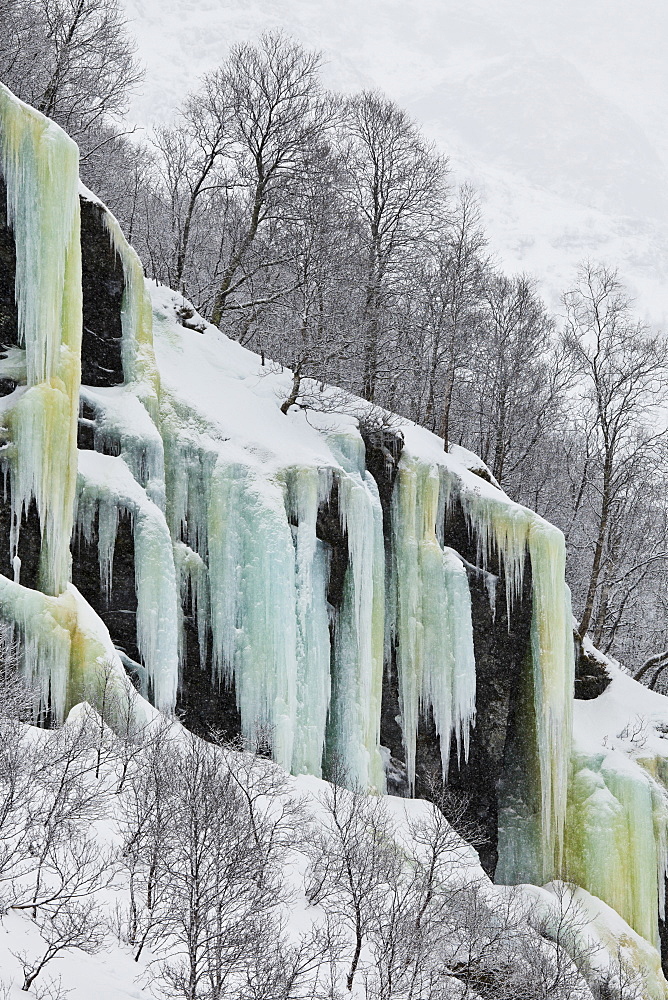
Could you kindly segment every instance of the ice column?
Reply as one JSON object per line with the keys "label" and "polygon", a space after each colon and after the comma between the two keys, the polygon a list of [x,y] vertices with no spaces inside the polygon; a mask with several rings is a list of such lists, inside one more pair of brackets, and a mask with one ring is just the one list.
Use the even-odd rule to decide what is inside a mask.
{"label": "ice column", "polygon": [[121,312],[123,369],[126,383],[135,383],[135,390],[154,421],[158,424],[160,403],[160,379],[153,346],[153,317],[152,306],[146,285],[142,263],[134,250],[128,243],[115,217],[105,208],[103,219],[110,235],[112,245],[120,257],[124,274],[125,286]]}
{"label": "ice column", "polygon": [[48,594],[61,594],[69,580],[70,560],[69,546],[76,481],[76,446],[82,310],[78,172],[78,148],[59,127],[17,99],[0,83],[0,169],[6,183],[8,216],[16,243],[16,297],[18,308],[18,337],[26,352],[27,386],[8,415],[12,444],[8,451],[12,489],[12,557],[16,554],[21,516],[34,496],[40,519],[42,538],[40,584]]}
{"label": "ice column", "polygon": [[248,463],[248,456],[230,447],[228,453],[222,451],[212,474],[209,501],[208,542],[212,632],[213,670],[220,683],[233,679],[244,734],[253,740],[267,727],[273,745],[274,758],[282,766],[291,769],[297,706],[296,601],[295,554],[291,530],[286,515],[283,490],[279,482]]}
{"label": "ice column", "polygon": [[318,508],[331,491],[332,475],[330,469],[298,468],[287,472],[287,504],[294,535],[296,575],[296,649],[297,671],[296,694],[296,722],[292,768],[295,773],[309,773],[320,777],[331,691],[330,662],[331,658],[327,593],[330,561],[328,547],[315,536]]}
{"label": "ice column", "polygon": [[666,838],[668,827],[668,806],[665,789],[636,763],[621,752],[603,750],[597,754],[575,752],[573,756],[573,773],[569,801],[565,851],[565,877],[579,884],[611,906],[643,937],[659,948],[658,915],[664,916],[664,881],[666,874]]}
{"label": "ice column", "polygon": [[385,774],[380,749],[380,734],[384,641],[385,568],[382,511],[378,490],[373,477],[365,469],[365,448],[359,433],[332,435],[327,439],[343,469],[335,471],[341,521],[348,543],[348,567],[345,575],[343,600],[335,620],[332,674],[332,700],[328,732],[328,752],[332,761],[341,763],[349,784],[385,791]]}
{"label": "ice column", "polygon": [[464,566],[453,550],[441,548],[437,536],[437,526],[443,510],[440,467],[404,455],[400,463],[392,501],[392,593],[395,607],[392,628],[396,644],[400,703],[407,772],[412,786],[415,776],[416,739],[420,712],[430,708],[440,740],[443,775],[447,775],[452,732],[456,734],[458,751],[468,757],[469,732],[475,715],[475,664],[469,587]]}

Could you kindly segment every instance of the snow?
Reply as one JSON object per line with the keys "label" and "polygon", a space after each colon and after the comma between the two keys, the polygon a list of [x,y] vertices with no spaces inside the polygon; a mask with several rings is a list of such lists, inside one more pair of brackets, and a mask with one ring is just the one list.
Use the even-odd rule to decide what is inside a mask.
{"label": "snow", "polygon": [[94,448],[99,451],[106,451],[111,446],[116,446],[137,482],[145,488],[150,498],[164,509],[164,450],[161,436],[147,409],[136,394],[136,388],[120,385],[111,387],[80,387],[80,400],[95,410],[94,435]]}
{"label": "snow", "polygon": [[[561,945],[573,957],[587,953],[588,963],[583,972],[592,988],[606,975],[619,975],[619,955],[642,975],[644,1000],[665,1000],[667,990],[657,951],[633,930],[614,910],[586,891],[554,883],[541,888],[525,885],[513,890],[492,884],[482,870],[474,850],[454,835],[449,850],[448,886],[455,891],[474,885],[482,901],[501,915],[510,898],[526,912],[529,928],[536,927],[544,937],[535,936],[535,947],[543,950],[548,961],[554,955],[549,940],[560,933]],[[97,892],[97,901],[108,924],[103,950],[89,956],[75,950],[63,952],[41,975],[35,986],[55,979],[73,1000],[89,1000],[92,983],[98,1000],[148,1000],[155,995],[151,989],[151,962],[160,957],[160,944],[144,950],[139,962],[134,962],[130,948],[119,939],[116,932],[118,909],[126,905],[129,888],[127,872],[120,868],[110,886]],[[19,1000],[21,977],[18,952],[37,953],[41,946],[39,931],[28,912],[7,911],[0,922],[0,988],[6,987],[8,1000]],[[290,851],[283,868],[283,908],[288,935],[294,939],[307,932],[322,918],[321,906],[310,905],[305,894],[306,857],[297,849]],[[310,774],[286,779],[279,788],[258,802],[259,808],[275,814],[290,799],[299,800],[303,815],[308,815],[309,828],[333,829],[333,819],[324,805],[329,785]],[[412,833],[412,825],[427,821],[435,808],[425,801],[387,797],[382,801],[389,820],[390,835],[402,851],[421,850]],[[89,829],[98,844],[105,847],[121,846],[120,797],[114,793],[100,798],[99,815]],[[103,758],[99,787],[115,787],[113,764]],[[575,973],[571,997],[592,1000],[584,980]],[[76,727],[91,713],[82,706],[70,713],[65,726]],[[249,762],[230,751],[225,752],[232,767],[241,766],[240,777]],[[361,1000],[365,993],[361,976],[351,994],[352,1000]],[[367,943],[362,950],[362,965],[373,960]],[[186,733],[174,722],[172,736],[177,742]],[[30,729],[29,739],[43,741],[44,732]],[[267,769],[267,762],[259,759],[253,767]],[[453,981],[453,997],[458,996],[460,987]],[[92,781],[93,767],[83,781]],[[340,929],[347,940],[344,925]]]}
{"label": "snow", "polygon": [[[536,741],[538,766],[513,793],[538,807],[528,818],[507,808],[501,822],[497,878],[515,882],[527,870],[538,884],[566,871],[608,903],[650,944],[657,942],[668,847],[666,700],[644,691],[612,666],[613,684],[596,702],[577,708],[571,758],[573,659],[570,601],[564,582],[564,540],[560,532],[477,474],[486,471],[468,451],[445,452],[440,438],[404,420],[400,428],[405,442],[392,501],[389,594],[387,588],[381,502],[376,483],[366,468],[360,425],[367,404],[326,387],[322,392],[323,412],[279,408],[289,391],[291,374],[261,360],[202,321],[195,331],[179,324],[180,295],[144,282],[140,264],[111,215],[104,218],[127,277],[122,317],[125,387],[82,390],[82,398],[93,410],[96,447],[117,447],[121,454],[80,453],[75,523],[89,541],[96,521],[102,589],[110,587],[118,516],[130,512],[134,530],[139,646],[157,706],[169,713],[175,706],[182,621],[179,598],[191,593],[202,649],[211,641],[213,680],[234,682],[243,733],[252,740],[270,727],[275,760],[287,770],[319,772],[323,751],[344,765],[349,783],[380,792],[385,788],[384,758],[379,742],[385,619],[398,643],[400,696],[409,781],[413,776],[415,735],[421,705],[432,706],[446,770],[451,732],[464,756],[475,711],[475,669],[467,578],[459,556],[444,546],[440,523],[457,500],[477,541],[481,569],[496,555],[504,572],[509,615],[522,590],[527,547],[532,568],[531,688],[520,722]],[[43,593],[23,587],[15,558],[16,581],[0,578],[0,615],[17,627],[24,641],[24,669],[58,719],[96,687],[107,670],[113,687],[127,693],[130,686],[105,626],[66,579],[74,508],[73,469],[78,397],[80,308],[74,240],[78,207],[72,145],[2,89],[3,163],[20,256],[33,241],[42,264],[36,276],[19,269],[20,302],[35,288],[38,294],[20,316],[25,339],[27,384],[4,399],[0,408],[12,439],[7,447],[16,511],[35,495],[43,524]],[[328,544],[316,537],[317,512],[335,485],[347,556],[341,607],[329,606],[327,588]],[[25,171],[7,156],[13,141],[21,145]],[[146,719],[156,713],[138,698],[136,712]],[[47,224],[49,212],[57,216],[53,233]]]}

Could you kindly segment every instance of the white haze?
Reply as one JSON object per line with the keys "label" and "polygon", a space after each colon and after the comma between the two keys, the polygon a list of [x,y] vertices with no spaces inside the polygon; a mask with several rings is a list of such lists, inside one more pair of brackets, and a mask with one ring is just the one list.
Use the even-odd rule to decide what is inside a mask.
{"label": "white haze", "polygon": [[387,0],[124,0],[147,72],[145,86],[132,105],[132,118],[142,126],[167,117],[202,72],[218,64],[232,42],[255,38],[265,29],[279,27],[325,54],[325,82],[336,89],[380,88],[409,110],[433,140],[450,155],[455,181],[471,179],[481,194],[491,247],[505,268],[536,274],[552,308],[558,307],[560,292],[572,283],[575,264],[586,257],[618,266],[645,318],[664,326],[668,317],[668,196],[665,189],[668,170],[668,7],[663,0],[558,0],[423,0],[403,3]]}

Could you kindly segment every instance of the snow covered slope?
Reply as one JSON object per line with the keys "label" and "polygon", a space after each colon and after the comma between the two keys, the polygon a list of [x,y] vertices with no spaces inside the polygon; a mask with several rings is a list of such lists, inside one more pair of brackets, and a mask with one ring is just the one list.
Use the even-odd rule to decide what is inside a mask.
{"label": "snow covered slope", "polygon": [[573,279],[574,265],[587,256],[618,267],[638,299],[639,311],[658,324],[668,319],[665,291],[668,274],[668,132],[668,69],[664,53],[668,29],[668,10],[662,0],[639,0],[631,6],[618,0],[566,0],[554,5],[529,0],[422,0],[418,3],[348,0],[306,4],[293,0],[231,0],[223,5],[217,0],[124,0],[148,72],[144,89],[134,102],[131,116],[143,126],[167,117],[201,72],[218,64],[231,42],[253,38],[266,28],[281,28],[325,54],[327,83],[341,90],[378,86],[410,111],[451,158],[455,180],[472,179],[481,192],[492,247],[506,268],[533,271],[540,279],[553,307]]}
{"label": "snow covered slope", "polygon": [[[77,840],[85,836],[93,889],[83,904],[64,887],[56,898],[39,905],[37,919],[21,904],[34,876],[29,858],[12,882],[3,881],[3,901],[10,905],[0,920],[0,992],[5,1000],[23,998],[23,972],[55,942],[63,946],[38,974],[27,996],[89,1000],[92,989],[97,1000],[148,1000],[159,995],[164,962],[174,967],[182,951],[178,920],[170,925],[157,903],[153,918],[160,928],[139,948],[140,933],[131,920],[131,902],[142,919],[147,918],[140,862],[133,864],[132,839],[141,836],[134,825],[134,797],[156,748],[153,739],[192,746],[177,723],[160,734],[136,733],[137,745],[115,744],[110,733],[99,730],[99,718],[85,705],[72,711],[62,731],[49,734],[24,727],[20,745],[39,762],[39,747],[57,746],[54,768],[59,778],[64,758],[75,778],[80,801],[70,803],[70,835]],[[447,830],[436,860],[438,874],[433,892],[451,901],[452,938],[438,941],[445,967],[466,971],[467,963],[502,980],[512,974],[523,984],[522,969],[503,970],[509,953],[567,991],[568,1000],[595,1000],[601,986],[631,988],[637,1000],[667,1000],[668,987],[661,973],[658,953],[615,912],[590,893],[555,882],[543,888],[525,885],[514,888],[493,885],[480,867],[475,851]],[[195,738],[193,751],[217,755],[244,786],[254,790],[253,807],[258,824],[280,818],[281,810],[298,808],[301,827],[311,839],[336,836],[330,786],[313,776],[283,777],[265,760],[213,747],[198,750]],[[281,940],[297,943],[325,924],[326,910],[308,897],[308,845],[295,837],[282,855],[281,892],[273,907],[282,914]],[[431,863],[429,831],[442,828],[431,804],[424,801],[388,798],[382,804],[386,834],[408,866]],[[338,952],[313,994],[307,989],[316,962],[292,997],[327,997],[327,973],[341,996],[354,940],[344,910],[338,923]],[[354,1000],[368,997],[365,981],[375,982],[379,942],[365,937],[356,983],[348,995]],[[93,904],[83,938],[58,936],[48,918],[52,910],[70,913],[75,927],[79,906]],[[477,998],[470,984],[454,975],[440,978],[443,999]],[[162,857],[153,861],[156,886],[164,880]],[[237,996],[233,972],[222,996]],[[71,861],[64,844],[59,846],[64,872]],[[386,886],[388,909],[398,904]],[[47,865],[43,883],[50,885],[51,870]],[[17,730],[10,725],[10,740],[17,739]]]}

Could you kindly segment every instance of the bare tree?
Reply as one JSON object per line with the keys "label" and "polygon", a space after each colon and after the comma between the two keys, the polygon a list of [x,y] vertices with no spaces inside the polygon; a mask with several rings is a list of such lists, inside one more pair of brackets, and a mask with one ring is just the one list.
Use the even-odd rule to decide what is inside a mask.
{"label": "bare tree", "polygon": [[320,904],[331,919],[341,921],[352,931],[353,950],[346,979],[347,990],[352,991],[363,947],[373,925],[374,916],[382,907],[388,885],[394,885],[401,862],[393,837],[389,818],[380,799],[366,796],[361,791],[351,791],[334,782],[322,798],[328,821],[327,827],[314,830],[306,846],[310,859],[306,882],[307,897],[312,904]]}
{"label": "bare tree", "polygon": [[129,92],[143,77],[134,56],[135,47],[128,35],[126,19],[117,0],[31,0],[13,3],[5,1],[4,17],[6,27],[0,47],[0,76],[17,95],[57,122],[78,141],[88,131],[109,117],[117,117],[125,111]]}
{"label": "bare tree", "polygon": [[[212,241],[220,242],[220,226],[227,224],[225,201],[229,193],[225,172],[225,155],[231,153],[231,95],[218,91],[215,77],[206,76],[200,92],[189,96],[180,110],[173,126],[162,126],[156,129],[154,143],[158,150],[169,238],[169,252],[160,276],[169,285],[191,298],[193,290],[185,279],[191,280],[192,271],[203,263],[202,253]],[[212,232],[212,226],[218,231],[216,235]]]}
{"label": "bare tree", "polygon": [[425,257],[424,264],[416,269],[418,304],[408,318],[408,338],[415,343],[415,368],[418,372],[424,399],[415,417],[442,437],[447,451],[452,402],[459,373],[471,363],[476,349],[477,326],[480,322],[482,283],[486,264],[483,254],[486,244],[476,197],[470,186],[465,185],[459,189],[457,200],[432,253]]}
{"label": "bare tree", "polygon": [[245,792],[243,770],[233,778],[233,768],[221,749],[180,730],[178,736],[154,747],[152,764],[129,777],[124,794],[125,863],[130,873],[130,906],[126,931],[138,958],[146,942],[161,945],[154,967],[156,986],[168,996],[175,992],[189,1000],[205,997],[222,998],[237,988],[272,940],[282,937],[273,913],[281,896],[279,882],[283,859],[276,825],[259,806],[259,798],[270,790],[264,781]]}
{"label": "bare tree", "polygon": [[633,484],[657,458],[666,431],[656,429],[653,407],[668,383],[665,338],[651,335],[631,317],[629,300],[624,294],[616,272],[587,263],[580,270],[578,285],[566,295],[567,324],[565,342],[578,370],[582,432],[588,447],[588,462],[584,474],[593,487],[594,525],[590,570],[578,631],[582,637],[596,621],[595,612],[600,600],[601,576],[606,560],[615,565],[612,542],[615,527]]}
{"label": "bare tree", "polygon": [[441,211],[446,161],[422,138],[417,127],[403,111],[379,92],[364,92],[349,99],[345,104],[344,141],[348,146],[349,196],[359,218],[364,264],[364,321],[362,393],[367,400],[374,401],[380,376],[387,373],[389,345],[384,324],[390,303],[393,282],[415,262],[415,253],[431,239]]}
{"label": "bare tree", "polygon": [[360,308],[359,279],[359,250],[354,217],[342,194],[342,161],[335,149],[321,144],[312,151],[300,184],[289,196],[290,205],[283,233],[285,251],[284,284],[291,288],[276,306],[271,315],[258,317],[245,341],[261,348],[273,360],[292,368],[292,389],[280,408],[285,414],[294,403],[318,406],[317,382],[337,382],[348,376],[357,356]]}
{"label": "bare tree", "polygon": [[282,188],[298,180],[313,147],[317,145],[332,118],[332,104],[321,95],[317,74],[320,58],[279,32],[263,34],[257,46],[245,43],[233,47],[225,64],[205,81],[211,106],[219,121],[229,123],[230,154],[229,161],[230,182],[236,186],[241,206],[237,227],[226,234],[227,243],[211,312],[212,322],[219,326],[226,309],[244,307],[238,296],[256,272],[266,266],[265,261],[249,259],[259,234],[278,213]]}
{"label": "bare tree", "polygon": [[34,982],[50,962],[66,951],[78,950],[88,954],[94,954],[102,948],[105,937],[105,929],[100,910],[93,900],[75,901],[68,899],[60,899],[57,905],[48,913],[41,913],[36,920],[45,947],[36,954],[31,955],[24,951],[14,953],[22,966],[24,981],[21,990],[26,991],[31,989]]}
{"label": "bare tree", "polygon": [[565,356],[553,342],[553,324],[531,282],[526,276],[511,278],[491,271],[486,277],[483,288],[483,309],[475,357],[471,365],[469,392],[460,390],[459,405],[474,416],[464,420],[464,442],[475,450],[490,467],[497,481],[507,486],[535,448],[557,416],[570,375]]}

